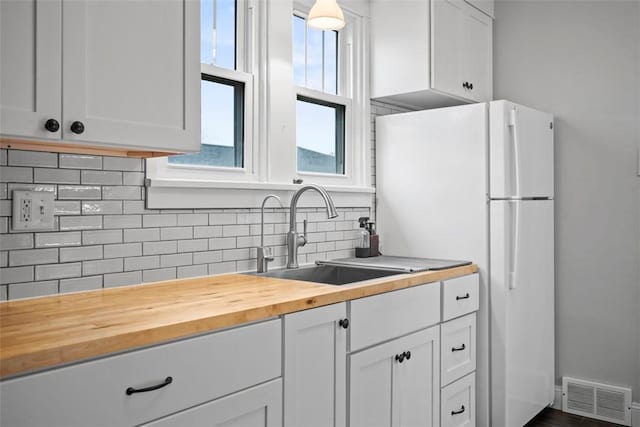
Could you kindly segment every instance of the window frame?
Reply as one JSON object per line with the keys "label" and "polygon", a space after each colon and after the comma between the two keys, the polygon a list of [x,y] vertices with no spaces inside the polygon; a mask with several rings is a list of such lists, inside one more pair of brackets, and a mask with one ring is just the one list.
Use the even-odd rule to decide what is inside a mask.
{"label": "window frame", "polygon": [[[304,4],[292,1],[266,2],[260,0],[237,0],[247,6],[243,25],[237,24],[237,40],[244,36],[245,52],[236,55],[238,67],[244,60],[245,71],[228,70],[205,64],[201,66],[202,72],[245,82],[245,168],[210,167],[198,165],[168,165],[167,159],[151,159],[147,161],[147,204],[149,208],[256,207],[266,191],[289,192],[299,187],[292,180],[301,179],[305,182],[322,185],[337,195],[346,195],[347,206],[370,206],[371,194],[375,191],[371,186],[372,157],[370,148],[371,134],[368,64],[368,4],[344,0],[340,1],[348,24],[339,34],[338,77],[338,96],[296,86],[293,77],[292,15],[311,8],[312,1]],[[295,134],[295,105],[298,94],[307,97],[345,106],[345,175],[297,171],[297,146]],[[284,72],[291,76],[288,82],[283,80]],[[290,43],[283,42],[287,36]]]}

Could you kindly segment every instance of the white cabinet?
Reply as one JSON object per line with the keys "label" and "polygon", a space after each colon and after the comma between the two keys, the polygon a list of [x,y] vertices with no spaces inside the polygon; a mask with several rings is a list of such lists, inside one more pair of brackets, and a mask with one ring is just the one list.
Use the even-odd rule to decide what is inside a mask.
{"label": "white cabinet", "polygon": [[[11,379],[0,382],[1,424],[14,427],[27,426],[116,426],[138,425],[280,377],[282,372],[281,321],[277,319],[162,345]],[[236,411],[243,411],[243,407],[237,407]]]}
{"label": "white cabinet", "polygon": [[475,420],[475,374],[473,373],[442,389],[441,410],[441,427],[472,427],[476,425]]}
{"label": "white cabinet", "polygon": [[391,2],[384,0],[374,0],[371,5],[372,24],[371,65],[372,80],[371,87],[371,97],[383,101],[420,108],[429,108],[456,105],[469,102],[488,101],[492,99],[492,37],[493,23],[492,18],[463,0],[433,0],[421,2],[402,0]]}
{"label": "white cabinet", "polygon": [[[79,149],[85,146],[142,152],[179,152],[198,151],[200,144],[200,112],[199,3],[187,0],[141,1],[36,0],[32,1],[4,0],[0,3],[1,28],[0,85],[3,94],[0,103],[0,118],[3,141],[27,138],[42,141],[63,141]],[[48,147],[54,151],[59,144]]]}
{"label": "white cabinet", "polygon": [[346,422],[346,348],[348,321],[346,317],[346,302],[285,315],[283,319],[284,329],[284,427],[296,427],[301,426],[314,427],[344,426]]}
{"label": "white cabinet", "polygon": [[349,426],[354,427],[395,426],[439,426],[439,327],[436,326],[351,355],[350,354]]}
{"label": "white cabinet", "polygon": [[143,426],[147,427],[174,427],[197,426],[224,427],[282,427],[282,380],[278,379],[231,395],[161,419]]}

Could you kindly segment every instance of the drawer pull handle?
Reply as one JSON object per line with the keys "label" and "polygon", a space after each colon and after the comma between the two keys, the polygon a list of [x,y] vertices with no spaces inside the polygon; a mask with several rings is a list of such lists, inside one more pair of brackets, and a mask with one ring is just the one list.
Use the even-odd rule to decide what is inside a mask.
{"label": "drawer pull handle", "polygon": [[172,383],[173,380],[171,376],[167,376],[164,382],[153,386],[137,389],[132,387],[130,387],[126,389],[126,393],[127,395],[131,395],[135,393],[140,393],[152,391],[157,390],[166,386]]}
{"label": "drawer pull handle", "polygon": [[456,411],[451,411],[451,415],[453,415],[451,416],[461,414],[465,412],[465,407],[466,406],[462,405],[460,410]]}
{"label": "drawer pull handle", "polygon": [[343,328],[346,329],[349,327],[349,320],[346,318],[344,319],[339,320],[338,325]]}
{"label": "drawer pull handle", "polygon": [[463,296],[456,296],[456,300],[461,300],[468,299],[470,298],[470,294],[468,293],[467,293]]}
{"label": "drawer pull handle", "polygon": [[462,351],[466,349],[466,345],[464,343],[459,347],[452,347],[451,351],[454,352],[458,351]]}

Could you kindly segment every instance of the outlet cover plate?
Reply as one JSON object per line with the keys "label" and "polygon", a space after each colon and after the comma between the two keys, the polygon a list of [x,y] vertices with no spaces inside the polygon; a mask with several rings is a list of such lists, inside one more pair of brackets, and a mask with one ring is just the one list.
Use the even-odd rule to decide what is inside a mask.
{"label": "outlet cover plate", "polygon": [[20,191],[14,190],[12,193],[12,231],[41,231],[54,229],[54,193],[46,191]]}

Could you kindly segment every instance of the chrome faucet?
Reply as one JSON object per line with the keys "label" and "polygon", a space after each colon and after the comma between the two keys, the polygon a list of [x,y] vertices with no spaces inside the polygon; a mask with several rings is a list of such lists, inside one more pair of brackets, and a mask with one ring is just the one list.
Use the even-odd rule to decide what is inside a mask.
{"label": "chrome faucet", "polygon": [[272,248],[264,246],[264,208],[267,201],[271,198],[276,199],[281,208],[282,206],[281,199],[277,195],[269,194],[263,200],[261,206],[261,222],[260,245],[257,249],[257,273],[268,272],[268,262],[275,260],[272,252]]}
{"label": "chrome faucet", "polygon": [[331,198],[325,189],[317,185],[311,184],[302,187],[296,191],[291,200],[290,211],[290,229],[287,235],[287,245],[288,251],[287,268],[299,268],[297,257],[298,247],[303,246],[307,243],[307,219],[303,223],[303,235],[299,235],[297,231],[297,223],[296,219],[297,209],[297,204],[300,197],[306,190],[315,190],[321,195],[325,203],[328,219],[336,218],[338,214]]}

